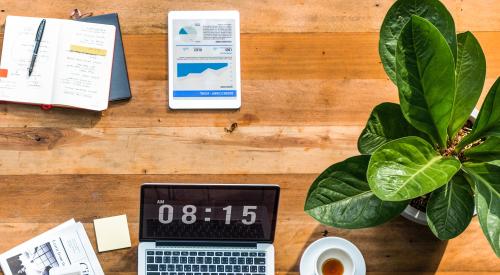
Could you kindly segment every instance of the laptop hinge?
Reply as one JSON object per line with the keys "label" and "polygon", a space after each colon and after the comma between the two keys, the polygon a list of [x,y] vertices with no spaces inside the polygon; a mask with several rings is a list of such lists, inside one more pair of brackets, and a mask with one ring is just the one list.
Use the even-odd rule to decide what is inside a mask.
{"label": "laptop hinge", "polygon": [[220,242],[214,241],[207,242],[205,241],[157,241],[156,244],[157,247],[194,247],[230,247],[253,248],[257,248],[257,243],[247,242],[240,242],[218,241]]}

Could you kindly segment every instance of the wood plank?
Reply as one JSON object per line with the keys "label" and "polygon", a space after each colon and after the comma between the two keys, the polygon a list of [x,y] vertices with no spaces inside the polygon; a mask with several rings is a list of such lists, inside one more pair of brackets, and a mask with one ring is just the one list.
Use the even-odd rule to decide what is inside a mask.
{"label": "wood plank", "polygon": [[[299,34],[249,34],[241,36],[242,80],[270,80],[281,79],[286,80],[321,79],[387,79],[378,54],[378,33],[325,33]],[[162,80],[167,79],[167,43],[165,35],[127,35],[124,40],[130,77],[134,79],[149,80]],[[487,77],[496,78],[500,73],[500,54],[497,50],[500,40],[500,32],[477,32],[476,35],[485,53],[487,62]],[[144,51],[144,45],[148,45],[149,51]]]}
{"label": "wood plank", "polygon": [[356,153],[356,140],[362,128],[354,126],[282,127],[250,127],[238,127],[237,131],[230,133],[219,127],[122,128],[97,129],[23,128],[0,128],[0,175],[35,174],[212,174],[264,173],[268,174],[281,173],[318,173],[334,161],[342,160]]}
{"label": "wood plank", "polygon": [[[343,79],[388,79],[380,62],[378,51],[378,33],[323,33],[305,34],[295,33],[293,34],[249,34],[241,36],[242,79],[243,83],[249,80],[268,80]],[[168,75],[167,70],[167,46],[166,36],[162,34],[154,35],[124,35],[124,44],[130,78],[134,80],[166,80]],[[500,32],[479,32],[475,34],[480,42],[485,53],[488,66],[487,77],[496,78],[500,73],[500,53],[496,50],[500,42]],[[148,50],[144,50],[144,45],[148,45]],[[3,35],[0,43],[3,44]]]}
{"label": "wood plank", "polygon": [[[266,80],[285,79],[289,80],[310,79],[387,79],[379,59],[377,48],[378,38],[377,34],[371,33],[336,33],[330,34],[323,33],[319,34],[254,34],[242,36],[242,80]],[[126,35],[124,39],[130,78],[134,80],[167,80],[167,62],[166,39],[165,35]],[[499,33],[476,33],[486,54],[488,63],[488,77],[496,77],[500,72],[500,55],[495,49],[500,40]],[[143,48],[146,43],[151,50],[147,51]]]}
{"label": "wood plank", "polygon": [[[496,272],[475,272],[465,271],[463,272],[369,272],[366,274],[371,275],[465,275],[469,274],[480,275],[490,275],[499,274]],[[107,274],[116,275],[128,275],[137,274],[137,272],[109,272],[109,271],[105,273]],[[299,275],[299,272],[292,272],[287,271],[283,272],[275,272],[276,275]],[[4,274],[1,272],[0,270],[0,274]]]}
{"label": "wood plank", "polygon": [[[125,33],[165,33],[167,12],[171,10],[216,10],[235,9],[240,11],[242,32],[247,33],[305,32],[377,32],[388,9],[393,2],[388,0],[370,1],[354,1],[332,0],[311,1],[293,0],[276,0],[271,2],[261,1],[208,1],[202,2],[194,0],[178,1],[131,0],[126,3],[92,0],[57,1],[53,0],[4,0],[0,6],[0,22],[4,22],[5,15],[13,15],[66,18],[74,8],[78,8],[85,12],[92,12],[100,14],[119,12],[122,23],[122,27]],[[447,0],[443,1],[454,17],[458,30],[484,31],[493,30],[500,30],[498,14],[500,10],[497,0],[473,1]]]}
{"label": "wood plank", "polygon": [[[57,1],[53,0],[48,1],[38,0],[34,1],[26,0],[5,0],[0,8],[5,10],[0,16],[0,22],[4,22],[5,15],[40,16],[45,17],[68,18],[70,13],[74,8],[78,8],[85,12],[94,12],[101,14],[112,12],[119,12],[122,28],[125,33],[166,33],[167,13],[171,10],[220,10],[235,9],[241,12],[241,33],[311,32],[352,31],[377,31],[387,10],[392,2],[388,1],[372,1],[356,2],[337,0],[331,1],[325,0],[309,2],[293,0],[276,0],[271,2],[261,1],[207,1],[203,2],[191,0],[181,2],[177,1],[131,0],[125,6],[121,3],[105,2],[94,0]],[[454,0],[450,0],[451,9],[458,8]],[[25,8],[30,5],[30,9]]]}
{"label": "wood plank", "polygon": [[[229,130],[233,124],[238,127],[255,126],[353,126],[363,127],[372,109],[381,102],[398,102],[397,89],[391,81],[372,79],[353,79],[337,80],[251,80],[243,82],[243,104],[240,110],[196,111],[176,111],[168,109],[167,88],[167,81],[132,81],[133,98],[129,102],[111,103],[109,109],[101,113],[79,110],[73,110],[56,108],[49,111],[42,111],[39,107],[15,104],[0,104],[0,128],[9,127],[24,127],[88,128],[171,127],[190,127],[211,126]],[[487,79],[479,106],[495,79]]]}
{"label": "wood plank", "polygon": [[[0,177],[0,182],[4,199],[0,200],[0,209],[13,209],[0,212],[0,234],[3,240],[0,244],[0,251],[4,251],[11,247],[44,231],[72,217],[85,223],[86,230],[95,248],[95,239],[91,222],[94,218],[119,214],[127,214],[134,248],[99,254],[99,259],[106,271],[132,272],[136,270],[136,249],[138,242],[138,215],[139,185],[144,182],[164,182],[279,183],[282,189],[275,247],[277,260],[276,267],[278,272],[297,272],[301,254],[309,244],[325,235],[347,238],[357,245],[364,255],[367,262],[368,271],[378,274],[407,274],[438,271],[456,273],[471,271],[478,272],[500,272],[500,264],[489,247],[475,219],[462,235],[448,242],[443,242],[436,239],[426,227],[417,225],[402,218],[398,218],[380,227],[360,230],[341,230],[320,225],[302,211],[302,207],[309,185],[316,175],[311,174],[293,175],[240,175],[102,175],[16,176]],[[29,183],[29,188],[20,189],[19,184]]]}
{"label": "wood plank", "polygon": [[[457,24],[457,29],[461,31],[470,30],[472,31],[477,30],[483,30],[500,31],[500,18],[498,15],[500,12],[500,2],[497,0],[483,0],[481,1],[460,1],[460,9],[455,12],[459,12],[459,16]],[[478,11],[481,15],[481,18],[476,18]],[[489,12],[485,11],[489,9]]]}
{"label": "wood plank", "polygon": [[128,102],[110,104],[110,108],[101,114],[82,110],[54,109],[46,112],[35,106],[12,104],[0,104],[0,127],[71,127],[82,128],[95,127],[99,128],[132,127],[212,126],[224,129],[235,123],[239,126],[289,126],[364,125],[373,107],[381,101],[397,101],[397,90],[391,82],[382,80],[250,80],[243,83],[243,104],[241,109],[236,111],[174,111],[167,108],[168,103],[166,87],[168,86],[166,81],[132,81],[133,98]]}
{"label": "wood plank", "polygon": [[[333,236],[346,238],[356,244],[363,254],[367,265],[368,274],[441,274],[445,275],[466,274],[500,274],[500,265],[494,254],[488,246],[476,219],[462,235],[451,241],[445,242],[436,239],[426,227],[416,225],[402,218],[397,218],[387,224],[374,228],[350,231],[340,230],[320,225],[315,222],[309,222],[300,224],[284,222],[278,225],[277,238],[275,242],[276,252],[276,271],[290,274],[299,270],[300,258],[306,247],[314,241],[323,237],[325,229],[329,232],[328,236]],[[106,274],[114,272],[135,273],[137,269],[136,257],[138,241],[138,223],[129,223],[133,248],[104,253],[98,253],[99,260],[104,269]],[[10,241],[2,243],[0,251],[4,251],[57,225],[57,223],[33,223],[0,223],[0,233]],[[85,228],[95,250],[96,245],[93,227],[92,223],[86,223]],[[395,235],[380,237],[389,232]],[[449,251],[449,247],[455,247],[456,251]],[[286,227],[285,231],[278,227]],[[294,228],[293,232],[289,232],[290,228]],[[300,237],[304,234],[308,236]]]}

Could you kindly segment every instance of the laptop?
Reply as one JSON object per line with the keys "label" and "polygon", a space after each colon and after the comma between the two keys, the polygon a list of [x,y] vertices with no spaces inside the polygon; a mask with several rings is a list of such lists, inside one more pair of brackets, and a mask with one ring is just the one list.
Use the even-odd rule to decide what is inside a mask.
{"label": "laptop", "polygon": [[273,243],[275,231],[280,188],[276,185],[206,184],[164,184],[148,183],[141,186],[138,262],[138,275],[270,275],[274,274],[274,250]]}

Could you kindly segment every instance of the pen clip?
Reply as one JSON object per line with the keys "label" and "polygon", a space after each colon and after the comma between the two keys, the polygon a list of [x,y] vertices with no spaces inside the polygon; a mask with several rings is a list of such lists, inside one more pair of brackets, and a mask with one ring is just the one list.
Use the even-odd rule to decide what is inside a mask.
{"label": "pen clip", "polygon": [[39,25],[38,27],[36,36],[35,40],[36,42],[40,42],[42,40],[43,32],[45,27],[46,21],[46,19],[43,19]]}

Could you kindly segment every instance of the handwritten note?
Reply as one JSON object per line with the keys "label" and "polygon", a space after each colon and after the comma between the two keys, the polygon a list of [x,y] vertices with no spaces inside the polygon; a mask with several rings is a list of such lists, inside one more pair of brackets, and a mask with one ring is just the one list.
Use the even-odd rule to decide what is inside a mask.
{"label": "handwritten note", "polygon": [[[109,69],[112,65],[113,57],[111,54],[101,55],[95,55],[72,51],[70,46],[75,45],[89,48],[102,49],[105,51],[113,52],[115,32],[115,28],[101,28],[105,25],[91,24],[83,24],[71,21],[72,24],[68,24],[64,26],[61,32],[60,49],[55,79],[56,79],[54,104],[66,104],[70,102],[74,105],[76,99],[82,108],[91,109],[99,109],[106,108],[109,96],[110,82],[110,73]],[[108,91],[108,93],[102,93],[103,90]]]}

